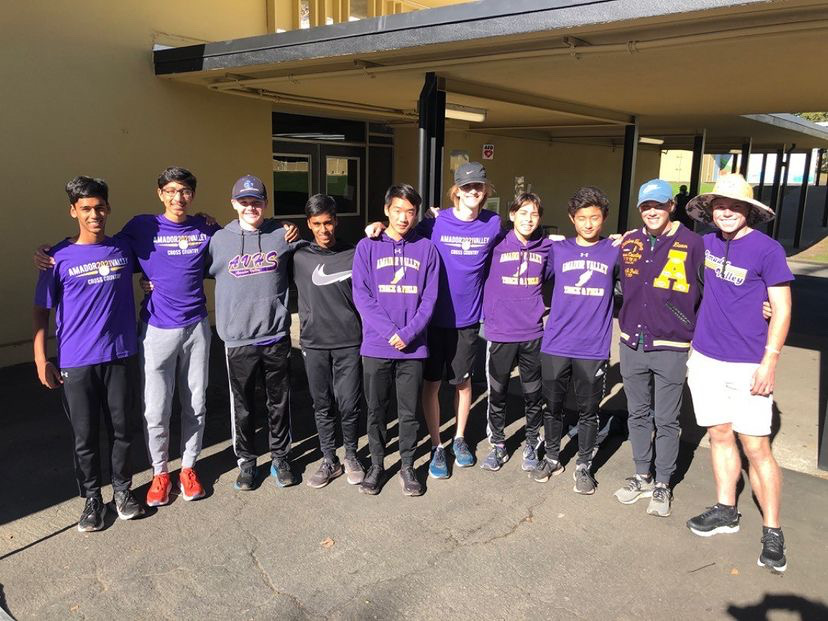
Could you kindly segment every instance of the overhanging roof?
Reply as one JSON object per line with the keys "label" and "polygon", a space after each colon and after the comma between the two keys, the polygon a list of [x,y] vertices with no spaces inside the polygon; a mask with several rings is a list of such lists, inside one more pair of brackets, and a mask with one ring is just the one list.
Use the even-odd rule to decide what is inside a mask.
{"label": "overhanging roof", "polygon": [[298,31],[157,51],[154,60],[158,76],[205,86],[215,91],[270,100],[281,110],[402,121],[415,120],[417,98],[426,70],[445,78],[448,102],[486,108],[487,120],[471,129],[552,139],[614,139],[622,125],[637,117],[643,134],[655,131],[676,141],[706,127],[710,144],[753,137],[756,147],[795,143],[802,148],[828,145],[828,133],[814,126],[766,115],[773,111],[828,110],[828,95],[820,69],[828,65],[828,3],[815,0],[673,0],[666,2],[635,0],[488,0]]}

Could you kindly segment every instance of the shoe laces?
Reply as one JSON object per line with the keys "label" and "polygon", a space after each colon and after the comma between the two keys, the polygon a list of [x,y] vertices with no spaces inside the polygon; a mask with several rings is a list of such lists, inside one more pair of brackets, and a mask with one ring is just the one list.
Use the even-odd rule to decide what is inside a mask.
{"label": "shoe laces", "polygon": [[761,539],[764,548],[771,552],[782,554],[784,551],[784,542],[782,534],[768,529],[763,535]]}
{"label": "shoe laces", "polygon": [[95,496],[91,497],[88,497],[84,508],[84,515],[92,512],[99,512],[103,506],[102,498]]}
{"label": "shoe laces", "polygon": [[670,494],[669,489],[665,486],[660,485],[656,485],[653,490],[652,497],[656,500],[660,502],[665,502],[669,501]]}
{"label": "shoe laces", "polygon": [[153,477],[151,487],[151,491],[160,492],[165,488],[165,482],[166,478],[162,475],[158,475]]}
{"label": "shoe laces", "polygon": [[404,478],[414,481],[416,481],[416,475],[413,466],[409,466],[402,468],[401,472]]}
{"label": "shoe laces", "polygon": [[588,469],[584,466],[578,466],[576,469],[576,477],[581,480],[586,479],[587,481],[594,482],[594,480],[591,474]]}
{"label": "shoe laces", "polygon": [[524,458],[529,459],[536,459],[536,452],[534,448],[531,444],[527,444],[524,449],[523,454]]}
{"label": "shoe laces", "polygon": [[369,479],[373,477],[378,477],[382,469],[378,466],[372,464],[368,470],[366,474],[365,479]]}
{"label": "shoe laces", "polygon": [[189,468],[185,469],[182,469],[180,476],[181,478],[186,480],[186,484],[191,486],[197,484],[197,478],[194,470]]}
{"label": "shoe laces", "polygon": [[625,489],[629,491],[640,491],[641,487],[641,481],[637,476],[626,477],[626,482]]}

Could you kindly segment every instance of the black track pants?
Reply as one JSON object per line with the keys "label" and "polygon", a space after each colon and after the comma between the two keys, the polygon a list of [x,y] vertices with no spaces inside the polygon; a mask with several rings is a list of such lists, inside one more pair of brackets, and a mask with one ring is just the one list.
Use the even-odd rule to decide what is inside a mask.
{"label": "black track pants", "polygon": [[506,422],[506,405],[508,385],[512,370],[517,362],[524,397],[526,421],[526,443],[536,445],[542,421],[542,413],[543,397],[541,387],[540,338],[528,342],[516,343],[487,342],[487,374],[489,393],[488,422],[489,439],[492,444],[500,444],[505,442],[504,430]]}

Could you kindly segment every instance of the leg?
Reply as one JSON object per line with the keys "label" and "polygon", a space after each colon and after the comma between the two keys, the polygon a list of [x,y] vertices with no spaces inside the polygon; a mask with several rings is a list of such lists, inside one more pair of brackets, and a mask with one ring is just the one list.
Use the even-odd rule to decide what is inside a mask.
{"label": "leg", "polygon": [[598,426],[598,411],[600,402],[603,397],[606,377],[607,360],[597,360],[573,359],[573,386],[579,413],[579,423],[578,432],[579,452],[576,464],[589,468],[595,451]]}
{"label": "leg", "polygon": [[650,477],[653,457],[652,445],[653,441],[653,406],[651,399],[652,376],[649,364],[649,358],[652,354],[640,350],[635,350],[621,343],[620,348],[620,363],[623,386],[627,401],[629,438],[634,460],[636,474],[646,477]]}
{"label": "leg", "polygon": [[543,416],[545,436],[546,459],[557,462],[559,458],[561,437],[563,428],[564,403],[572,371],[572,360],[568,358],[541,353],[542,389],[547,406]]}
{"label": "leg", "polygon": [[116,491],[125,491],[131,487],[132,467],[130,456],[133,422],[136,411],[137,361],[136,356],[114,361],[105,365],[103,381],[106,392],[105,418],[110,437],[112,487]]}
{"label": "leg", "polygon": [[471,378],[465,381],[456,385],[455,399],[456,417],[456,430],[455,437],[464,437],[465,430],[469,416],[472,398],[472,393]]}
{"label": "leg", "polygon": [[543,406],[542,379],[540,357],[541,338],[520,344],[518,350],[518,366],[524,398],[526,422],[526,442],[527,446],[537,447],[540,428],[543,422],[542,413]]}
{"label": "leg", "polygon": [[269,446],[272,460],[286,459],[289,454],[292,440],[291,433],[290,388],[290,356],[291,346],[289,337],[274,344],[266,346],[253,346],[258,348],[262,366],[266,396],[266,405],[268,417],[268,430]]}
{"label": "leg", "polygon": [[206,390],[208,379],[211,332],[207,318],[184,329],[186,337],[180,354],[178,374],[178,387],[181,406],[181,419],[182,431],[181,438],[182,468],[192,468],[201,451],[206,409]]}
{"label": "leg", "polygon": [[332,351],[333,363],[333,391],[340,417],[342,428],[343,440],[346,456],[355,456],[357,451],[358,429],[362,391],[361,382],[361,361],[358,347],[337,349]]}
{"label": "leg", "polygon": [[389,407],[390,393],[392,385],[393,361],[368,357],[363,357],[364,388],[368,408],[366,425],[372,464],[383,469],[387,434],[386,415]]}
{"label": "leg", "polygon": [[656,482],[669,486],[672,475],[675,471],[681,432],[679,421],[686,371],[687,354],[685,352],[660,351],[652,352],[655,399],[654,417],[656,430],[655,437],[656,456],[655,460]]}
{"label": "leg", "polygon": [[99,419],[101,408],[102,387],[96,376],[96,365],[62,370],[63,378],[63,405],[73,431],[75,472],[80,496],[86,498],[99,497],[101,493],[99,434]]}
{"label": "leg", "polygon": [[729,506],[736,506],[736,486],[741,474],[741,458],[737,447],[735,435],[729,422],[708,428],[714,477],[716,483],[717,503]]}
{"label": "leg", "polygon": [[143,398],[146,441],[149,455],[155,475],[168,472],[169,426],[172,397],[174,389],[178,352],[182,342],[180,329],[162,329],[143,323],[140,338],[141,349],[139,361],[142,365],[143,379]]}
{"label": "leg", "polygon": [[395,366],[395,379],[398,410],[399,449],[402,468],[412,467],[417,440],[419,424],[417,418],[417,400],[420,393],[420,386],[422,382],[423,360],[397,360]]}
{"label": "leg", "polygon": [[440,434],[440,415],[439,392],[444,373],[446,341],[448,330],[435,327],[429,327],[427,335],[429,357],[425,362],[423,374],[424,378],[422,393],[422,406],[424,416],[433,447],[437,447],[441,445]]}
{"label": "leg", "polygon": [[423,382],[422,393],[422,404],[424,416],[432,444],[435,447],[441,445],[440,434],[440,418],[439,397],[440,381],[426,381]]}
{"label": "leg", "polygon": [[763,525],[772,528],[780,528],[779,516],[781,496],[782,473],[772,453],[769,436],[752,436],[740,433],[739,438],[749,462],[749,475],[752,489],[757,498],[763,514]]}
{"label": "leg", "polygon": [[506,420],[506,407],[508,383],[514,363],[518,344],[512,343],[488,342],[486,365],[489,394],[488,405],[488,430],[489,440],[492,445],[504,444],[505,440],[504,432]]}
{"label": "leg", "polygon": [[325,459],[332,462],[336,455],[336,416],[333,410],[333,402],[332,377],[333,371],[332,350],[318,349],[303,349],[302,353],[308,382],[308,387],[313,403],[315,421],[321,450]]}
{"label": "leg", "polygon": [[258,456],[255,447],[255,391],[256,381],[259,376],[260,363],[257,349],[255,345],[226,348],[226,357],[229,383],[231,424],[233,447],[239,467],[248,467],[254,465]]}
{"label": "leg", "polygon": [[455,408],[457,421],[455,437],[460,438],[464,437],[469,415],[472,399],[471,377],[476,357],[476,346],[479,330],[479,324],[455,330],[449,351],[450,375],[449,379],[451,384],[455,385]]}

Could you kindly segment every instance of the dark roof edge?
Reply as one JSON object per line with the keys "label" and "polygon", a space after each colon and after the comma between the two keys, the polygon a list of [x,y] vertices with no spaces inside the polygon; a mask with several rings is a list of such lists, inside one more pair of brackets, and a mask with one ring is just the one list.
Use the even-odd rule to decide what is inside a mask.
{"label": "dark roof edge", "polygon": [[782,128],[790,131],[797,132],[815,138],[828,141],[828,128],[821,126],[806,119],[793,114],[785,113],[776,113],[772,114],[759,114],[741,115],[745,118]]}

